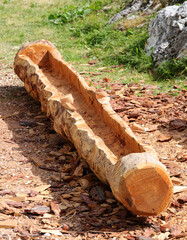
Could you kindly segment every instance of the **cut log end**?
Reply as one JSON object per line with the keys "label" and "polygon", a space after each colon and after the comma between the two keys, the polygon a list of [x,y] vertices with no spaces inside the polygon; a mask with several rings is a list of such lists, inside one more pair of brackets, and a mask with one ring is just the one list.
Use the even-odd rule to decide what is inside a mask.
{"label": "cut log end", "polygon": [[125,188],[128,190],[130,197],[125,199],[128,205],[130,210],[136,214],[141,215],[157,215],[166,209],[171,200],[173,192],[173,187],[169,177],[163,169],[158,166],[148,166],[133,171],[126,177],[124,177],[121,183],[121,189]]}
{"label": "cut log end", "polygon": [[151,154],[147,153],[134,153],[126,156],[121,159],[120,163],[116,164],[115,173],[115,183],[113,184],[111,183],[114,194],[118,199],[121,202],[131,211],[135,214],[147,216],[152,215],[157,215],[163,211],[167,208],[171,200],[173,193],[173,186],[169,176],[163,164],[158,161],[157,157]]}

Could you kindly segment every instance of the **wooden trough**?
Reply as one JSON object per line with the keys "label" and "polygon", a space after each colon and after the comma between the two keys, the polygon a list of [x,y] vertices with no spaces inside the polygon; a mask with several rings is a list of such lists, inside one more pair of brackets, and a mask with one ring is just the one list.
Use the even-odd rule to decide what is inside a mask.
{"label": "wooden trough", "polygon": [[164,211],[170,202],[173,192],[173,186],[165,167],[159,160],[155,152],[152,147],[141,143],[135,136],[128,125],[113,111],[109,102],[109,98],[105,92],[97,90],[88,86],[83,77],[80,76],[71,65],[65,62],[55,47],[48,41],[44,40],[40,40],[28,44],[22,47],[15,56],[14,67],[16,73],[24,83],[27,92],[35,99],[41,102],[41,107],[42,111],[46,112],[48,117],[52,118],[54,122],[54,128],[57,133],[68,138],[74,145],[79,155],[86,160],[92,170],[102,182],[109,184],[115,197],[126,207],[135,214],[148,216],[151,215],[156,215]]}

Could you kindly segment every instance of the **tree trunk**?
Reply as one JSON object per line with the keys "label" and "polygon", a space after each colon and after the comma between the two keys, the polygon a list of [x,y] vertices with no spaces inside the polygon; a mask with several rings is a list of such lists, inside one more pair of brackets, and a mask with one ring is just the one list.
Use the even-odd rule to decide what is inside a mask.
{"label": "tree trunk", "polygon": [[14,67],[16,73],[24,83],[26,89],[31,96],[41,102],[42,111],[46,112],[48,117],[54,119],[54,128],[56,132],[68,138],[75,146],[80,156],[86,160],[90,167],[100,180],[107,184],[109,184],[115,197],[126,207],[135,214],[146,215],[156,215],[163,211],[168,205],[171,199],[173,191],[173,187],[170,179],[165,167],[158,159],[155,152],[152,147],[142,144],[135,136],[128,125],[113,111],[109,102],[109,98],[105,92],[88,87],[85,81],[74,69],[71,65],[65,62],[55,47],[49,42],[45,40],[40,40],[22,47],[18,52],[15,58]]}

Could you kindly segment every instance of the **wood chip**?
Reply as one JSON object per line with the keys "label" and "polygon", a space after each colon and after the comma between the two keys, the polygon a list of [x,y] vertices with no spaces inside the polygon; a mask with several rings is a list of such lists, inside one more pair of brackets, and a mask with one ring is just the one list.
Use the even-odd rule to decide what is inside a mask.
{"label": "wood chip", "polygon": [[174,186],[174,193],[184,192],[187,191],[187,186]]}
{"label": "wood chip", "polygon": [[43,229],[38,230],[42,233],[50,233],[50,234],[58,236],[62,236],[63,234],[58,230],[44,229]]}
{"label": "wood chip", "polygon": [[137,132],[141,133],[145,132],[145,129],[138,124],[137,123],[134,123],[130,124],[130,126],[133,132]]}
{"label": "wood chip", "polygon": [[50,212],[50,208],[45,205],[38,205],[34,206],[35,207],[25,209],[25,213],[26,212],[33,214],[43,215],[45,213],[49,213]]}
{"label": "wood chip", "polygon": [[182,180],[178,179],[180,178],[175,177],[171,177],[171,179],[172,183],[178,185],[182,184]]}
{"label": "wood chip", "polygon": [[10,217],[6,214],[0,213],[0,221],[9,219]]}
{"label": "wood chip", "polygon": [[17,225],[17,221],[13,220],[6,220],[4,221],[0,221],[0,228],[15,228]]}
{"label": "wood chip", "polygon": [[52,185],[42,185],[40,186],[39,186],[33,189],[34,191],[39,192],[40,192],[40,193],[44,191]]}
{"label": "wood chip", "polygon": [[6,197],[0,197],[0,201],[6,201],[4,202],[9,201],[23,202],[27,201],[27,197],[25,196],[21,196],[23,197],[8,197],[10,198]]}
{"label": "wood chip", "polygon": [[51,209],[55,214],[58,218],[59,217],[61,212],[61,210],[58,204],[54,202],[51,202]]}
{"label": "wood chip", "polygon": [[158,137],[158,140],[157,141],[161,142],[165,142],[169,141],[174,137],[170,135],[166,135],[162,134]]}
{"label": "wood chip", "polygon": [[28,197],[27,200],[30,201],[42,201],[44,199],[52,199],[54,198],[50,195],[38,195],[34,197]]}
{"label": "wood chip", "polygon": [[31,159],[36,166],[39,167],[44,166],[44,161],[41,160],[37,158],[32,157]]}

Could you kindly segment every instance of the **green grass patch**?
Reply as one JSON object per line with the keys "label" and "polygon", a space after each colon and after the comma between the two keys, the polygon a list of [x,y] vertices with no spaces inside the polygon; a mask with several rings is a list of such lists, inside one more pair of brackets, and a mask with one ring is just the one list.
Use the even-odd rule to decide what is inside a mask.
{"label": "green grass patch", "polygon": [[162,62],[156,69],[155,72],[155,78],[158,79],[165,79],[165,80],[174,78],[175,77],[187,76],[187,56],[186,58],[180,59],[170,59],[172,60]]}
{"label": "green grass patch", "polygon": [[[34,41],[40,39],[47,39],[55,45],[65,60],[73,64],[77,71],[98,72],[98,68],[105,67],[110,70],[110,65],[123,65],[123,67],[116,68],[115,71],[105,72],[100,76],[91,77],[93,82],[108,76],[112,81],[116,81],[126,83],[133,81],[145,80],[148,84],[157,84],[164,87],[167,86],[168,90],[172,88],[173,82],[184,81],[187,68],[183,69],[186,63],[175,61],[161,65],[157,70],[156,75],[152,74],[155,67],[151,57],[146,54],[144,50],[145,43],[148,37],[147,29],[148,23],[151,19],[151,16],[143,17],[135,22],[135,27],[126,23],[125,27],[123,31],[119,30],[119,23],[108,25],[109,18],[124,8],[125,0],[119,0],[115,1],[109,0],[92,0],[86,1],[76,0],[25,0],[21,1],[17,0],[0,0],[0,26],[1,30],[0,39],[0,61],[12,65],[15,54],[20,47],[27,42]],[[91,68],[85,64],[92,60],[98,60],[98,63]],[[141,24],[144,17],[147,24],[142,27],[137,26],[139,20]],[[110,8],[103,9],[107,6]],[[156,83],[155,79],[159,79]]]}

